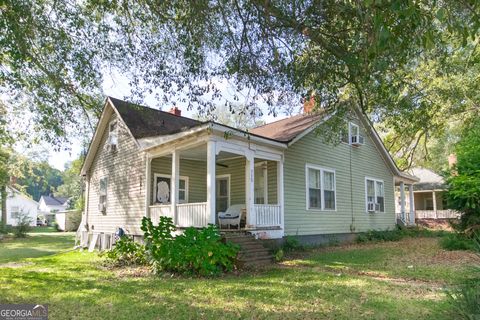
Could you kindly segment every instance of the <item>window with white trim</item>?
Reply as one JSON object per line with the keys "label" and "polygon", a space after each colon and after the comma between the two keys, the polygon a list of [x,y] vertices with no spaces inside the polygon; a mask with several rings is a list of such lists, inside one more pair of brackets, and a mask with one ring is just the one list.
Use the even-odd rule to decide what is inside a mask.
{"label": "window with white trim", "polygon": [[19,207],[17,206],[13,206],[11,207],[10,208],[10,216],[12,219],[16,219],[17,218],[20,211]]}
{"label": "window with white trim", "polygon": [[104,214],[106,211],[107,202],[108,186],[108,177],[104,177],[99,180],[99,211],[103,212]]}
{"label": "window with white trim", "polygon": [[115,120],[114,120],[109,123],[109,130],[108,143],[111,148],[116,148],[118,144],[118,122]]}
{"label": "window with white trim", "polygon": [[385,200],[384,181],[370,178],[366,178],[366,212],[385,212]]}
{"label": "window with white trim", "polygon": [[[167,204],[171,203],[171,196],[170,192],[171,186],[171,175],[166,175],[154,173],[154,183],[153,204]],[[179,203],[188,203],[188,187],[189,183],[188,178],[189,177],[181,176],[179,178],[178,195]]]}
{"label": "window with white trim", "polygon": [[330,210],[336,210],[336,190],[335,171],[312,165],[306,165],[307,209]]}

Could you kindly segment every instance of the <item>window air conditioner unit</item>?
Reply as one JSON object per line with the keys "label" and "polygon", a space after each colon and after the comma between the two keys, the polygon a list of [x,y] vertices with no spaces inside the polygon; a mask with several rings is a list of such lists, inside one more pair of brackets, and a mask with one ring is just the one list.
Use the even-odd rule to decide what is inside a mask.
{"label": "window air conditioner unit", "polygon": [[105,213],[106,211],[106,205],[103,203],[99,203],[98,208],[100,212]]}
{"label": "window air conditioner unit", "polygon": [[378,212],[380,211],[380,204],[379,203],[375,203],[375,211]]}
{"label": "window air conditioner unit", "polygon": [[367,211],[370,212],[375,212],[375,203],[371,202],[368,202],[367,205]]}
{"label": "window air conditioner unit", "polygon": [[351,136],[351,144],[354,146],[359,146],[364,145],[364,137],[360,135],[355,135]]}
{"label": "window air conditioner unit", "polygon": [[112,151],[116,151],[118,142],[118,139],[116,135],[110,135],[108,138],[108,150]]}

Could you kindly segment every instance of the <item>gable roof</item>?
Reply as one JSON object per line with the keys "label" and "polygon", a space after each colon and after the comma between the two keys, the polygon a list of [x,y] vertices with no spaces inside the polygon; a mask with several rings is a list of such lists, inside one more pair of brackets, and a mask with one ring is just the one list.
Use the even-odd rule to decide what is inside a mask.
{"label": "gable roof", "polygon": [[40,200],[43,199],[46,205],[51,206],[60,206],[65,205],[69,198],[65,197],[60,197],[48,196],[42,195],[40,199]]}
{"label": "gable roof", "polygon": [[251,133],[269,138],[281,142],[287,143],[293,141],[297,137],[324,118],[325,114],[321,113],[313,113],[311,114],[301,114],[284,119],[273,122],[254,128],[250,130]]}
{"label": "gable roof", "polygon": [[11,193],[16,194],[28,200],[37,204],[39,203],[33,199],[30,195],[26,194],[15,188],[13,186],[7,185],[6,187]]}
{"label": "gable roof", "polygon": [[127,126],[135,139],[139,139],[154,136],[174,134],[204,124],[204,122],[181,116],[178,116],[171,113],[135,104],[114,98],[108,96],[108,98],[116,109]]}

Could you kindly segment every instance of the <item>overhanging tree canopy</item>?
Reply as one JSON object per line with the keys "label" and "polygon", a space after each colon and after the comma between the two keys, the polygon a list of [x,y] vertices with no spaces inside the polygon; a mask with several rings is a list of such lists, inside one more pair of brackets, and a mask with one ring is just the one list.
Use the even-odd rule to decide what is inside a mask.
{"label": "overhanging tree canopy", "polygon": [[[182,101],[203,111],[214,106],[213,100],[219,96],[218,79],[227,79],[240,90],[251,90],[251,107],[260,100],[268,102],[270,112],[277,113],[280,105],[296,103],[299,96],[307,96],[314,92],[317,105],[337,115],[330,123],[334,128],[352,104],[358,105],[376,121],[389,121],[395,136],[406,137],[409,143],[437,128],[424,125],[438,120],[435,104],[430,104],[424,95],[429,92],[417,87],[416,75],[430,61],[441,63],[452,54],[452,47],[461,50],[469,45],[476,47],[479,27],[478,1],[394,0],[344,1],[268,1],[263,0],[169,1],[142,0],[138,1],[56,1],[38,0],[34,1],[7,1],[2,10],[2,28],[8,31],[0,37],[2,52],[2,87],[27,93],[40,126],[51,140],[65,133],[65,125],[76,121],[75,111],[87,114],[96,109],[95,95],[99,90],[103,72],[113,67],[129,78],[137,99],[150,92],[159,93],[159,101]],[[407,122],[408,131],[399,130]],[[473,49],[474,56],[478,58],[478,50]]]}

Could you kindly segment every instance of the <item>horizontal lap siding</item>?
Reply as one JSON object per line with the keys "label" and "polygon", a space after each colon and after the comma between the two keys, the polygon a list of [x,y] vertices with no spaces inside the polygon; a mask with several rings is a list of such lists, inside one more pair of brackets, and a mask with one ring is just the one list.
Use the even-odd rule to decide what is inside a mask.
{"label": "horizontal lap siding", "polygon": [[245,204],[245,165],[246,161],[244,157],[229,160],[221,161],[221,164],[229,167],[217,166],[216,169],[216,176],[230,174],[230,197],[231,197],[230,201],[231,205],[238,204]]}
{"label": "horizontal lap siding", "polygon": [[[362,133],[365,137],[365,145],[358,147],[352,147],[346,144],[333,145],[324,143],[322,138],[314,132],[310,133],[287,149],[285,153],[284,178],[285,202],[285,225],[286,233],[292,235],[297,234],[301,235],[342,233],[366,231],[372,229],[385,229],[394,227],[394,201],[393,176],[373,143],[362,129]],[[335,169],[336,175],[336,197],[337,211],[318,211],[306,209],[306,191],[305,168],[306,163],[314,164],[322,167]],[[367,214],[365,208],[365,176],[384,180],[385,192],[385,213]],[[350,171],[350,157],[352,169]]]}
{"label": "horizontal lap siding", "polygon": [[[106,141],[108,137],[108,126],[102,137],[100,146],[89,170],[90,174],[88,209],[88,222],[93,231],[100,232],[113,232],[119,227],[124,228],[128,233],[135,234],[142,234],[140,228],[141,220],[145,213],[144,202],[145,187],[144,184],[145,168],[144,155],[139,151],[135,141],[130,135],[124,123],[119,120],[118,125],[119,130],[117,151],[113,152],[106,149]],[[102,214],[98,209],[99,197],[99,180],[104,177],[108,177],[107,204],[106,215]],[[112,120],[116,117],[114,113],[110,119]]]}
{"label": "horizontal lap siding", "polygon": [[[206,161],[199,161],[184,159],[180,159],[180,176],[185,176],[189,178],[189,202],[193,203],[196,202],[206,202]],[[152,172],[151,189],[153,193],[155,189],[153,184],[154,175],[155,173],[167,175],[171,176],[172,162],[170,157],[163,157],[161,158],[156,158],[152,160],[152,167],[151,174]],[[150,195],[151,202],[153,196]]]}
{"label": "horizontal lap siding", "polygon": [[277,204],[277,162],[273,161],[268,161],[267,164],[267,169],[268,191],[268,204]]}

